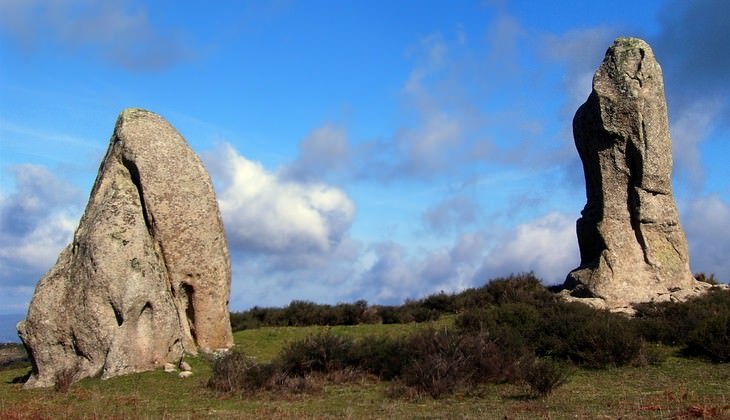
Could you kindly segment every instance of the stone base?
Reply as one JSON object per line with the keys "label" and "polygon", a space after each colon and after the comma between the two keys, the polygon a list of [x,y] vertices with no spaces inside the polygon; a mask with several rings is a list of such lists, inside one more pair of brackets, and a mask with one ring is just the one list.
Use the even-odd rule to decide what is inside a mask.
{"label": "stone base", "polygon": [[578,302],[589,306],[598,310],[607,310],[618,313],[624,313],[628,315],[633,315],[635,311],[634,305],[641,303],[680,302],[684,302],[692,298],[701,296],[711,289],[716,288],[730,290],[730,284],[722,284],[714,285],[696,280],[691,288],[679,289],[656,294],[656,296],[647,301],[639,302],[630,302],[609,304],[606,300],[598,297],[590,297],[585,294],[582,289],[570,290],[564,289],[557,293],[558,297],[565,302]]}

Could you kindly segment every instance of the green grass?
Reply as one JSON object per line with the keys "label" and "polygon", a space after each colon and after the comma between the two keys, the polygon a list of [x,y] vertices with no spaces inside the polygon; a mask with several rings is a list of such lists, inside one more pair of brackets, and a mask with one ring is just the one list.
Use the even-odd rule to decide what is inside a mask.
{"label": "green grass", "polygon": [[[567,383],[545,399],[529,399],[527,387],[505,384],[484,386],[472,395],[457,395],[437,400],[426,398],[409,400],[388,398],[389,384],[366,378],[353,383],[329,383],[322,381],[315,391],[305,394],[272,395],[266,394],[235,396],[217,394],[204,387],[210,373],[210,365],[204,357],[188,358],[195,373],[191,378],[185,379],[159,371],[121,377],[108,380],[87,379],[75,384],[67,394],[49,390],[22,390],[22,385],[9,383],[28,372],[28,367],[0,371],[0,419],[32,418],[329,418],[623,418],[730,417],[730,364],[711,364],[701,361],[670,356],[661,366],[619,368],[604,370],[575,369]],[[242,331],[234,334],[237,348],[262,361],[270,361],[285,344],[316,333],[328,327],[282,327]],[[416,326],[412,325],[367,325],[332,327],[332,332],[356,337],[373,334],[397,335],[412,332]],[[430,324],[437,327],[449,324],[451,319]]]}

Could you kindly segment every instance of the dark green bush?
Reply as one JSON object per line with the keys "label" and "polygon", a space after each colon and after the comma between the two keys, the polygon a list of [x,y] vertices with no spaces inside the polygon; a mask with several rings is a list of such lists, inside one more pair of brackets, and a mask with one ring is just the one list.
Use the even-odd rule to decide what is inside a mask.
{"label": "dark green bush", "polygon": [[702,296],[680,303],[673,302],[653,303],[637,305],[636,310],[635,322],[642,334],[647,340],[682,347],[683,353],[689,356],[699,356],[715,362],[730,362],[730,290],[719,289],[712,289]]}
{"label": "dark green bush", "polygon": [[556,301],[555,295],[543,286],[539,279],[530,272],[497,279],[491,281],[484,286],[484,291],[493,304],[498,304],[517,303],[528,304],[536,306],[552,303]]}
{"label": "dark green bush", "polygon": [[295,300],[283,308],[265,308],[255,307],[247,311],[231,313],[231,323],[233,331],[270,326],[351,325],[366,323],[382,323],[386,324],[435,321],[442,315],[462,312],[470,309],[509,303],[523,303],[537,306],[555,301],[554,294],[544,287],[532,272],[496,279],[479,288],[472,288],[456,294],[438,293],[419,300],[409,300],[399,306],[377,306],[369,307],[364,299],[351,304],[323,305],[305,301]]}
{"label": "dark green bush", "polygon": [[521,378],[529,387],[534,397],[546,397],[556,389],[567,381],[569,375],[566,367],[559,363],[549,359],[540,358],[536,358],[530,363],[525,363],[522,368]]}
{"label": "dark green bush", "polygon": [[448,329],[438,330],[428,329],[412,336],[406,344],[410,359],[404,367],[398,379],[402,385],[413,388],[418,394],[426,394],[436,398],[460,390],[470,391],[477,384],[491,382],[518,381],[518,366],[525,353],[517,349],[503,347],[487,333],[462,333]]}
{"label": "dark green bush", "polygon": [[470,390],[480,383],[517,382],[527,384],[534,396],[546,396],[567,380],[567,363],[589,368],[660,363],[666,356],[666,349],[657,343],[683,346],[684,354],[704,357],[716,362],[730,362],[730,291],[713,290],[702,297],[683,303],[656,303],[637,305],[635,318],[593,309],[583,304],[559,302],[532,274],[528,273],[495,280],[482,287],[451,295],[443,292],[397,306],[367,306],[366,301],[330,306],[296,300],[285,308],[256,308],[232,317],[232,324],[254,327],[258,325],[349,325],[367,322],[403,323],[433,320],[445,313],[456,312],[455,329],[427,329],[401,338],[367,337],[356,340],[326,332],[289,344],[271,364],[260,365],[242,356],[229,355],[230,359],[217,362],[209,385],[215,389],[254,389],[278,387],[294,390],[306,388],[312,374],[317,378],[345,373],[368,373],[393,382],[401,395],[427,395],[438,397],[459,390]]}
{"label": "dark green bush", "polygon": [[248,388],[248,384],[246,378],[246,373],[254,364],[253,360],[241,353],[236,351],[230,351],[214,361],[212,368],[212,373],[207,385],[210,388],[220,392],[237,392]]}
{"label": "dark green bush", "polygon": [[455,323],[458,330],[464,333],[487,332],[503,349],[516,354],[530,354],[555,358],[574,362],[583,366],[597,368],[609,366],[620,366],[632,363],[641,354],[643,343],[639,330],[627,317],[605,311],[598,311],[578,303],[544,302],[539,306],[523,303],[507,303],[482,309],[465,312],[457,318]]}
{"label": "dark green bush", "polygon": [[459,345],[460,351],[469,357],[469,368],[473,373],[474,383],[491,383],[514,382],[518,379],[519,365],[524,357],[531,354],[529,348],[507,344],[503,340],[496,338],[485,332],[459,334]]}
{"label": "dark green bush", "polygon": [[353,345],[353,338],[335,335],[328,330],[319,334],[307,337],[303,340],[290,343],[277,358],[277,362],[281,370],[290,376],[304,376],[310,373],[317,372],[326,373],[345,368],[349,363],[351,349]]}
{"label": "dark green bush", "polygon": [[438,331],[432,330],[426,330],[415,335],[410,339],[409,346],[413,356],[409,364],[403,368],[400,378],[404,384],[417,390],[437,398],[475,381],[475,371],[472,367],[470,355],[466,354],[460,346],[459,337],[447,330]]}
{"label": "dark green bush", "polygon": [[692,332],[689,336],[686,344],[685,353],[698,356],[704,357],[716,363],[730,362],[730,310],[726,313],[718,314],[712,318],[702,321]]}
{"label": "dark green bush", "polygon": [[695,275],[695,279],[698,281],[707,283],[711,285],[717,285],[719,284],[719,280],[715,277],[714,273],[712,273],[708,276],[703,272],[702,272]]}
{"label": "dark green bush", "polygon": [[568,360],[586,367],[597,368],[628,365],[634,362],[641,354],[644,344],[638,328],[629,318],[623,315],[594,309],[578,303],[560,303],[544,307],[541,318],[542,324],[535,339],[538,355]]}
{"label": "dark green bush", "polygon": [[407,341],[403,338],[396,338],[373,336],[369,336],[360,339],[354,342],[349,355],[350,364],[364,371],[375,375],[383,379],[390,380],[400,375],[404,366],[411,362],[412,356]]}

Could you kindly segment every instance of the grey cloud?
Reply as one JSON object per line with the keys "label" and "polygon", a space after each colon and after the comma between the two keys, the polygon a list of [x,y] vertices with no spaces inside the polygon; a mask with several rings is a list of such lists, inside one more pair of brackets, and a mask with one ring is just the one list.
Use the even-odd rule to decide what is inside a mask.
{"label": "grey cloud", "polygon": [[465,234],[458,238],[450,249],[439,249],[428,252],[419,257],[411,257],[401,245],[391,242],[376,243],[372,248],[375,259],[371,266],[362,274],[355,296],[364,297],[373,302],[391,304],[398,304],[409,298],[420,298],[439,291],[454,292],[473,286],[472,281],[476,269],[484,253],[486,243],[479,234]]}
{"label": "grey cloud", "polygon": [[474,200],[464,196],[457,196],[443,201],[428,209],[422,215],[425,225],[434,232],[439,233],[444,233],[449,231],[456,227],[461,227],[474,224],[477,220],[478,207]]}
{"label": "grey cloud", "polygon": [[616,36],[618,28],[601,26],[593,28],[571,30],[563,34],[558,35],[548,34],[541,40],[544,47],[543,52],[549,59],[564,63],[566,70],[563,80],[564,87],[567,93],[567,100],[563,107],[563,113],[568,127],[576,110],[587,98],[591,91],[593,74],[602,61],[606,50]]}
{"label": "grey cloud", "polygon": [[374,245],[373,249],[376,259],[372,266],[362,275],[361,282],[363,289],[360,293],[371,301],[393,304],[400,303],[405,295],[409,293],[417,293],[419,288],[417,275],[408,262],[405,249],[401,246],[391,241]]}
{"label": "grey cloud", "polygon": [[727,18],[730,14],[730,2],[723,0],[699,0],[693,1],[671,0],[665,4],[658,17],[661,29],[659,34],[653,41],[653,46],[664,71],[669,94],[679,107],[690,105],[700,96],[719,97],[727,98],[730,91],[728,76],[730,72],[730,27],[727,23]]}
{"label": "grey cloud", "polygon": [[48,268],[53,264],[62,248],[70,242],[82,209],[83,197],[79,190],[59,180],[44,167],[37,165],[19,165],[12,168],[12,175],[15,180],[15,191],[6,196],[0,196],[0,278],[3,288],[23,289],[31,288]]}
{"label": "grey cloud", "polygon": [[680,114],[674,119],[671,125],[673,156],[675,170],[673,175],[675,179],[686,179],[693,190],[700,190],[704,182],[704,168],[701,157],[700,144],[707,139],[708,134],[720,109],[720,103],[716,99],[706,101],[697,101],[691,106],[682,109]]}
{"label": "grey cloud", "polygon": [[317,253],[263,254],[259,252],[251,252],[235,247],[231,247],[232,267],[232,286],[231,307],[237,309],[255,306],[282,306],[294,300],[310,300],[322,303],[333,303],[353,300],[351,295],[358,272],[357,260],[361,251],[359,242],[346,238],[328,254]]}
{"label": "grey cloud", "polygon": [[281,175],[285,178],[298,181],[322,180],[328,173],[346,168],[349,163],[350,153],[346,129],[330,124],[326,124],[312,131],[299,145],[299,153],[296,159],[284,168]]}
{"label": "grey cloud", "polygon": [[286,255],[264,255],[244,252],[239,249],[232,249],[232,288],[230,304],[233,311],[254,306],[283,306],[294,300],[307,300],[323,303],[349,302],[354,300],[352,294],[354,280],[357,278],[356,261],[360,245],[353,241],[344,241],[330,256],[316,255],[310,260],[300,261],[296,264],[286,265]]}
{"label": "grey cloud", "polygon": [[98,1],[90,0],[7,0],[0,3],[0,28],[13,37],[23,49],[31,53],[42,45],[61,46],[72,54],[89,49],[111,64],[130,70],[140,71],[161,70],[195,57],[191,41],[185,37],[182,31],[167,28],[161,29],[149,19],[146,9],[132,2],[123,0]]}
{"label": "grey cloud", "polygon": [[494,21],[490,23],[487,32],[487,39],[490,46],[490,50],[488,56],[489,67],[493,68],[498,74],[504,78],[519,78],[519,75],[523,73],[523,68],[519,63],[518,54],[520,42],[527,38],[528,32],[516,18],[503,11],[499,11]]}
{"label": "grey cloud", "polygon": [[46,167],[39,165],[23,164],[9,168],[15,180],[15,191],[7,197],[0,197],[0,230],[8,237],[21,237],[28,234],[37,227],[39,221],[48,217],[59,208],[71,205],[77,205],[82,199],[82,194],[78,189],[57,179]]}
{"label": "grey cloud", "polygon": [[681,215],[682,223],[687,237],[690,253],[691,269],[695,272],[714,273],[722,282],[730,282],[730,230],[730,204],[716,195],[713,195],[694,199],[688,203]]}

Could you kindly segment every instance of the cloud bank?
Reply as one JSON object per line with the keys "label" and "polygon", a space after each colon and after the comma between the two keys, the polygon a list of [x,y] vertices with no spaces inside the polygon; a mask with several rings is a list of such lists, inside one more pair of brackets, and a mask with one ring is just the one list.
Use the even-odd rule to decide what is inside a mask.
{"label": "cloud bank", "polygon": [[162,70],[191,59],[196,55],[189,41],[180,30],[164,28],[158,23],[153,24],[146,9],[132,1],[118,0],[101,1],[89,0],[5,0],[0,3],[0,28],[10,35],[26,52],[32,53],[40,49],[60,47],[71,53],[80,54],[91,52],[110,64],[128,70],[139,71]]}
{"label": "cloud bank", "polygon": [[0,294],[2,298],[1,312],[14,313],[24,311],[36,283],[46,270],[52,266],[61,250],[70,242],[81,213],[82,193],[72,186],[58,179],[45,166],[26,164],[14,166],[11,170],[11,175],[15,181],[15,188],[12,193],[0,196]]}

